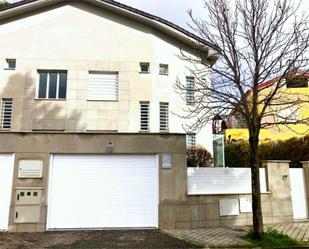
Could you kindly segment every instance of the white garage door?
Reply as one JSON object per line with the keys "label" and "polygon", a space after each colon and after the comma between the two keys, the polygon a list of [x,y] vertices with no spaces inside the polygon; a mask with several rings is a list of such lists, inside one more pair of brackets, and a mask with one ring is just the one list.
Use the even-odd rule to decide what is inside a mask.
{"label": "white garage door", "polygon": [[13,178],[14,160],[14,155],[0,154],[0,208],[0,230],[7,230],[8,228],[9,216],[10,205],[11,201],[12,185]]}
{"label": "white garage door", "polygon": [[47,225],[47,229],[93,228],[158,227],[158,171],[156,155],[54,155],[51,160],[48,210]]}

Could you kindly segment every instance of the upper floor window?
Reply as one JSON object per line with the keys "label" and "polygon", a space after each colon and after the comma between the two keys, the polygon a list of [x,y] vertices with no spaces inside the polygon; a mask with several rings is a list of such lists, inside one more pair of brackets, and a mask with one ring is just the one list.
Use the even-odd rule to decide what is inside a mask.
{"label": "upper floor window", "polygon": [[67,85],[67,71],[45,70],[39,70],[38,73],[39,74],[38,91],[37,97],[41,99],[66,99]]}
{"label": "upper floor window", "polygon": [[164,102],[160,102],[160,132],[168,132],[169,128],[169,104]]}
{"label": "upper floor window", "polygon": [[140,102],[140,130],[143,131],[149,131],[149,102]]}
{"label": "upper floor window", "polygon": [[150,71],[150,63],[148,62],[141,62],[140,65],[140,73],[149,73]]}
{"label": "upper floor window", "polygon": [[307,88],[308,86],[308,78],[300,77],[291,77],[286,80],[286,87],[289,88]]}
{"label": "upper floor window", "polygon": [[186,104],[189,105],[193,105],[194,103],[194,77],[186,77]]}
{"label": "upper floor window", "polygon": [[159,74],[164,75],[168,75],[168,65],[166,64],[160,64],[159,67]]}
{"label": "upper floor window", "polygon": [[12,70],[16,69],[16,59],[6,59],[6,68],[4,69],[8,69]]}
{"label": "upper floor window", "polygon": [[192,133],[190,133],[186,135],[186,145],[188,149],[191,149],[196,147],[196,135]]}
{"label": "upper floor window", "polygon": [[3,98],[1,102],[1,109],[0,124],[0,128],[3,129],[10,129],[11,127],[12,119],[13,103],[13,99],[11,98]]}
{"label": "upper floor window", "polygon": [[118,99],[119,80],[119,76],[118,72],[105,72],[91,71],[89,72],[88,83],[88,100],[107,101],[117,101]]}

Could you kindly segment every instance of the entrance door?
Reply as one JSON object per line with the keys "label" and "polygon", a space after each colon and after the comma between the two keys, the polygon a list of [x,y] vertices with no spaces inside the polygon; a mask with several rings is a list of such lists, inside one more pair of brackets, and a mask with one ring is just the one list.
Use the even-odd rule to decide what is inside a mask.
{"label": "entrance door", "polygon": [[14,160],[14,155],[10,154],[0,154],[0,230],[4,230],[6,231],[8,229],[9,217],[11,199],[12,187],[13,176]]}
{"label": "entrance door", "polygon": [[290,177],[291,189],[292,199],[293,213],[294,219],[307,219],[308,217],[307,198],[305,186],[304,172],[302,168],[291,168],[290,171]]}

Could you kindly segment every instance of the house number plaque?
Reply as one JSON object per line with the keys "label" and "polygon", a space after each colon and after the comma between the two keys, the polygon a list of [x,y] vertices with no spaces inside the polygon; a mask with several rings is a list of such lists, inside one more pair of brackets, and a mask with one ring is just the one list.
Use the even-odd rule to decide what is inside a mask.
{"label": "house number plaque", "polygon": [[165,169],[171,169],[172,167],[172,158],[171,154],[162,154],[162,168]]}

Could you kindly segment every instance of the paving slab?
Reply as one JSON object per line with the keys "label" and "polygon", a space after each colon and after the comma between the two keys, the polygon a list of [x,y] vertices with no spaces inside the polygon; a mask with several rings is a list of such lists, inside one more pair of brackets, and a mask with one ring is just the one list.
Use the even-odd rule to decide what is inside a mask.
{"label": "paving slab", "polygon": [[196,244],[201,246],[208,247],[228,247],[232,246],[251,247],[252,244],[242,238],[247,234],[247,230],[244,228],[235,229],[227,228],[204,228],[202,229],[184,229],[168,230],[164,230],[164,232],[176,238],[185,240]]}
{"label": "paving slab", "polygon": [[[207,248],[214,248],[218,247],[223,248],[239,247],[244,248],[252,248],[252,244],[244,239],[244,237],[247,233],[249,229],[248,227],[226,228],[221,227],[219,228],[213,228],[191,229],[184,229],[164,230],[164,232],[176,238],[185,240]],[[292,223],[287,223],[271,225],[265,225],[265,231],[269,228],[273,228],[284,234],[286,234],[292,238],[298,241],[305,243],[309,243],[309,222],[296,222]]]}

